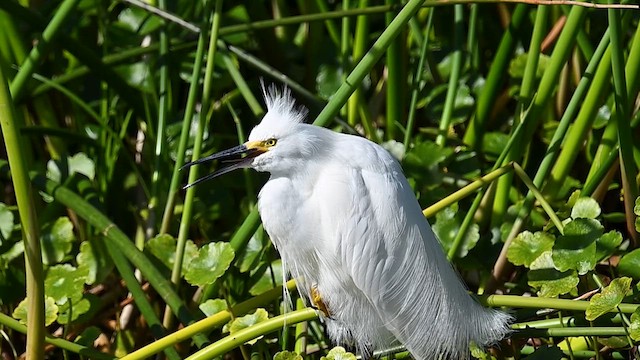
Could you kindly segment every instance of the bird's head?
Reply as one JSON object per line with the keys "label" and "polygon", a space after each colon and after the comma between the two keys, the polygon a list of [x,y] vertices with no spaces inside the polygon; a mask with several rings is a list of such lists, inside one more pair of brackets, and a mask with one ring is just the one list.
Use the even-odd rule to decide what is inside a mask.
{"label": "bird's head", "polygon": [[296,105],[289,89],[285,88],[281,93],[273,86],[264,91],[264,95],[268,111],[260,123],[254,127],[249,136],[248,141],[240,145],[185,164],[182,169],[195,165],[219,159],[227,165],[189,184],[185,188],[193,186],[199,183],[227,173],[238,168],[253,168],[258,171],[277,172],[287,172],[301,165],[301,160],[306,159],[317,150],[316,132],[319,128],[302,124],[308,110]]}

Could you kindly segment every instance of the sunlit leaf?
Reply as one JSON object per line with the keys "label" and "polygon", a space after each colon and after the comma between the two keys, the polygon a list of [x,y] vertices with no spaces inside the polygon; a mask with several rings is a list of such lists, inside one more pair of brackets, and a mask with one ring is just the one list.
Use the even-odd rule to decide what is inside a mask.
{"label": "sunlit leaf", "polygon": [[336,346],[329,351],[326,356],[322,356],[320,360],[356,360],[356,356],[355,355],[351,353],[346,351],[346,349],[340,346]]}
{"label": "sunlit leaf", "polygon": [[[173,269],[176,253],[177,241],[173,236],[166,234],[161,234],[151,239],[146,243],[145,247],[169,269]],[[182,272],[185,273],[188,265],[187,260],[192,259],[198,256],[198,250],[196,245],[191,240],[187,240],[184,252],[184,259],[182,265]]]}
{"label": "sunlit leaf", "polygon": [[580,197],[576,202],[571,211],[571,217],[574,219],[580,218],[584,218],[595,219],[600,215],[601,211],[600,207],[596,200],[592,198],[588,197]]}
{"label": "sunlit leaf", "polygon": [[227,304],[225,300],[221,299],[209,299],[199,305],[200,310],[207,316],[210,316],[218,313],[222,311],[227,310]]}
{"label": "sunlit leaf", "polygon": [[[230,322],[228,329],[229,333],[233,334],[241,330],[249,327],[264,321],[268,320],[268,314],[266,310],[262,308],[258,308],[254,313],[237,318]],[[263,336],[260,337],[247,342],[249,344],[253,344]]]}
{"label": "sunlit leaf", "polygon": [[593,296],[586,311],[586,319],[592,321],[596,319],[600,316],[614,309],[618,306],[629,291],[632,279],[627,277],[613,279],[610,284],[602,290],[602,292]]}
{"label": "sunlit leaf", "polygon": [[640,341],[640,307],[638,307],[631,316],[630,319],[629,334],[631,338],[635,341]]}
{"label": "sunlit leaf", "polygon": [[49,224],[45,226],[42,232],[41,239],[43,262],[48,265],[49,265],[61,262],[64,258],[72,249],[72,244],[75,239],[75,236],[73,232],[73,225],[68,217],[59,217],[53,224]]}
{"label": "sunlit leaf", "polygon": [[[61,324],[67,324],[76,320],[83,314],[87,313],[90,309],[91,305],[90,301],[86,298],[82,298],[76,301],[68,301],[63,305],[59,305],[59,311],[58,322]],[[71,319],[69,322],[69,317],[71,314]]]}
{"label": "sunlit leaf", "polygon": [[191,285],[202,286],[213,283],[218,277],[222,276],[230,265],[234,257],[234,253],[229,243],[220,242],[206,244],[199,250],[197,256],[190,261],[184,260],[187,264],[186,269],[185,278]]}
{"label": "sunlit leaf", "polygon": [[84,153],[80,152],[72,156],[69,156],[60,160],[49,160],[47,163],[47,177],[57,182],[61,182],[65,179],[76,173],[82,174],[91,180],[95,179],[95,162]]}
{"label": "sunlit leaf", "polygon": [[302,356],[301,356],[294,352],[285,351],[281,351],[281,352],[276,353],[273,358],[273,360],[303,360]]}
{"label": "sunlit leaf", "polygon": [[[53,298],[47,296],[45,299],[45,326],[49,326],[57,319],[58,313],[58,307],[55,302]],[[26,298],[20,302],[11,315],[16,319],[17,319],[23,324],[27,324],[28,314],[28,305]]]}
{"label": "sunlit leaf", "polygon": [[575,289],[579,281],[576,271],[570,270],[562,272],[556,270],[552,257],[551,251],[547,251],[531,263],[529,272],[527,273],[529,285],[539,290],[538,294],[542,297],[554,297],[571,292]]}
{"label": "sunlit leaf", "polygon": [[101,242],[96,242],[84,241],[80,246],[80,251],[76,257],[79,271],[86,273],[86,284],[90,285],[98,281],[102,281],[109,273],[113,269],[113,264],[105,249]]}
{"label": "sunlit leaf", "polygon": [[613,336],[605,338],[599,337],[598,338],[598,343],[603,344],[601,345],[607,346],[613,349],[619,349],[626,348],[630,345],[629,344],[628,340],[624,337],[618,336]]}
{"label": "sunlit leaf", "polygon": [[524,231],[517,236],[512,242],[507,251],[507,257],[512,264],[517,265],[523,265],[527,267],[545,251],[551,251],[555,240],[553,235],[545,232],[540,232],[532,233],[528,231]]}
{"label": "sunlit leaf", "polygon": [[567,223],[564,229],[564,234],[558,237],[553,247],[553,261],[557,269],[562,272],[569,270],[577,270],[580,275],[584,274],[594,268],[597,262],[596,249],[596,241],[603,233],[603,227],[597,220],[580,218]]}
{"label": "sunlit leaf", "polygon": [[620,260],[617,268],[620,274],[629,276],[636,280],[640,280],[640,249],[636,249],[624,255]]}
{"label": "sunlit leaf", "polygon": [[58,305],[63,305],[70,299],[76,301],[82,298],[86,276],[86,274],[81,273],[74,267],[68,264],[60,264],[49,268],[46,275],[44,284],[45,288],[45,294],[55,300]]}

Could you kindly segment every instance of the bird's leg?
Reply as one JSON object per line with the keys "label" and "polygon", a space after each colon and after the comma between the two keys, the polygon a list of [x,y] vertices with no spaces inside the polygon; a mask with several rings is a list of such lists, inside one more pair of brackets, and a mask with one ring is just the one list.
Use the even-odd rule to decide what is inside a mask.
{"label": "bird's leg", "polygon": [[325,317],[329,318],[332,316],[331,315],[324,302],[323,301],[316,284],[313,284],[310,290],[311,301],[314,307],[315,308],[319,310],[323,313]]}

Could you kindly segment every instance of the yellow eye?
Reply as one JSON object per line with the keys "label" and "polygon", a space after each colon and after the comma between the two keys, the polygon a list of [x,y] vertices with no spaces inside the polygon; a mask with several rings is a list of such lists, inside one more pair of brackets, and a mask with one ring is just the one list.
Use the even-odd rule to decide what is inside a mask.
{"label": "yellow eye", "polygon": [[273,138],[272,138],[264,141],[264,146],[269,147],[275,146],[277,142],[277,140]]}

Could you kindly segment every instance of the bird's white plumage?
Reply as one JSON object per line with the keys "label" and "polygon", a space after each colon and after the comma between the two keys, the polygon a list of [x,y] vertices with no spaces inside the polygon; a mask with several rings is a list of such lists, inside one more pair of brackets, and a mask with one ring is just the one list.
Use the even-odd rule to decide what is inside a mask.
{"label": "bird's white plumage", "polygon": [[316,288],[330,315],[325,320],[329,335],[335,342],[350,344],[365,352],[400,342],[418,359],[443,358],[468,358],[468,346],[471,341],[481,345],[495,342],[507,334],[510,317],[504,313],[482,307],[471,297],[446,259],[440,245],[428,224],[398,162],[385,150],[376,144],[360,137],[336,133],[326,129],[303,123],[305,112],[296,107],[287,89],[280,93],[272,88],[266,96],[268,113],[249,135],[249,142],[276,138],[277,144],[255,158],[250,166],[257,170],[271,172],[271,177],[260,192],[258,206],[264,226],[281,255],[286,270],[297,280],[300,293],[309,300],[312,296],[311,289]]}

